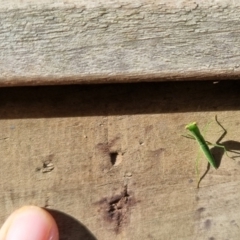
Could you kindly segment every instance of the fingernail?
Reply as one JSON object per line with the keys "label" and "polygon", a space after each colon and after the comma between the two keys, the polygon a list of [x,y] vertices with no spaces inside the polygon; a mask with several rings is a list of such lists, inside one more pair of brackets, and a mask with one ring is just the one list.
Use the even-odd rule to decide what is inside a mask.
{"label": "fingernail", "polygon": [[58,240],[58,232],[56,224],[54,220],[50,214],[44,210],[40,208],[33,206],[25,207],[18,210],[12,214],[6,222],[7,226],[5,226],[6,231],[6,235],[5,239],[8,240]]}

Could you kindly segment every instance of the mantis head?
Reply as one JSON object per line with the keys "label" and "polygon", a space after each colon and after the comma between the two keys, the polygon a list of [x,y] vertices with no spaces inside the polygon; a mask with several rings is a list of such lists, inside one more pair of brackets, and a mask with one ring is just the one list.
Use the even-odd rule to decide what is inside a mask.
{"label": "mantis head", "polygon": [[193,123],[189,123],[189,124],[185,126],[185,129],[187,129],[191,131],[191,130],[195,130],[197,127],[197,123],[195,122],[191,122]]}

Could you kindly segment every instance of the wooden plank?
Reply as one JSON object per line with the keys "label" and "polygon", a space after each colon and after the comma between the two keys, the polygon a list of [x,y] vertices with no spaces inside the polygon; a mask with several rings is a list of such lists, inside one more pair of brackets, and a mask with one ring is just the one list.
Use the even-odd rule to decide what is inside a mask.
{"label": "wooden plank", "polygon": [[[0,130],[1,134],[0,147],[1,162],[0,175],[0,224],[14,210],[23,205],[33,204],[52,209],[60,227],[61,239],[79,239],[81,235],[86,239],[108,240],[113,239],[190,239],[239,239],[240,212],[240,175],[239,154],[231,153],[235,157],[235,161],[223,156],[221,151],[212,150],[221,162],[219,169],[211,169],[202,181],[200,189],[196,189],[195,162],[199,148],[195,142],[180,136],[185,132],[184,126],[191,121],[197,121],[201,129],[217,114],[220,122],[228,131],[222,141],[228,148],[239,152],[240,148],[238,127],[240,115],[239,81],[224,81],[217,84],[207,81],[205,82],[176,82],[133,84],[44,87],[30,88],[8,88],[0,89]],[[222,129],[213,121],[204,134],[208,140],[214,142],[222,135]],[[202,156],[199,168],[202,175],[205,171],[208,163]]]}
{"label": "wooden plank", "polygon": [[110,1],[98,0],[92,1],[84,0],[60,1],[50,0],[32,1],[0,0],[0,69],[1,73],[0,86],[15,85],[32,85],[55,84],[121,82],[154,81],[191,79],[228,78],[238,78],[240,71],[239,65],[240,42],[239,27],[240,5],[239,1],[223,0],[203,1],[197,0],[157,0],[153,1],[143,0],[116,0]]}

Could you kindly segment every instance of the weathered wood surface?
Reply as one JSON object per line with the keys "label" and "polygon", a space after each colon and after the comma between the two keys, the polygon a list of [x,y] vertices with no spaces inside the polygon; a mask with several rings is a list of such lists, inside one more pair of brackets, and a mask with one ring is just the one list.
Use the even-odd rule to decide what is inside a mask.
{"label": "weathered wood surface", "polygon": [[240,75],[239,63],[240,59],[240,1],[222,0],[205,1],[195,0],[157,0],[153,1],[143,0],[115,0],[111,1],[99,0],[92,1],[86,0],[74,1],[66,1],[48,0],[32,1],[0,0],[0,73],[1,71],[0,86],[15,85],[65,84],[76,83],[117,82],[155,81],[187,79],[206,79],[214,77],[224,78],[229,77],[237,79]]}
{"label": "weathered wood surface", "polygon": [[[60,227],[61,239],[77,240],[82,236],[86,239],[108,240],[113,239],[175,239],[239,239],[240,231],[240,176],[239,153],[230,153],[236,157],[235,161],[220,155],[223,153],[212,149],[216,157],[221,163],[218,170],[211,169],[201,182],[200,189],[196,189],[195,174],[195,161],[199,150],[196,142],[180,137],[185,131],[183,126],[192,121],[198,121],[201,130],[217,114],[220,122],[228,131],[222,142],[229,148],[240,152],[239,132],[240,106],[239,90],[240,83],[236,81],[226,81],[215,84],[209,82],[185,82],[151,83],[127,85],[72,86],[25,88],[8,88],[0,89],[0,130],[1,134],[0,147],[1,162],[0,175],[0,224],[14,210],[23,205],[33,204],[51,209]],[[214,143],[222,134],[221,128],[213,121],[206,131],[206,138]],[[200,172],[202,176],[207,167],[207,161],[201,156]]]}

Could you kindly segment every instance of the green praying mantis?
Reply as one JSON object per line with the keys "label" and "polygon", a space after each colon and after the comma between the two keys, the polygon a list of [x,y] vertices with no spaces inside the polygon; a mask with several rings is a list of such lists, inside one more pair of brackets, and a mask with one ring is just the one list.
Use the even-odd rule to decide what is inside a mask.
{"label": "green praying mantis", "polygon": [[[191,135],[185,136],[184,137],[195,139],[198,143],[200,147],[200,148],[207,159],[210,165],[216,169],[218,168],[218,167],[217,163],[212,154],[208,146],[210,145],[213,146],[223,149],[225,154],[230,158],[232,158],[228,155],[226,147],[225,146],[218,144],[213,144],[205,140],[198,127],[196,122],[192,122],[192,123],[187,124],[185,128],[186,129],[190,131]],[[197,189],[199,186],[201,179],[199,179],[199,175],[198,166],[196,163],[196,170],[198,177]],[[226,132],[226,131],[220,123],[218,122],[217,117],[216,115],[215,118],[215,119],[219,126]]]}

